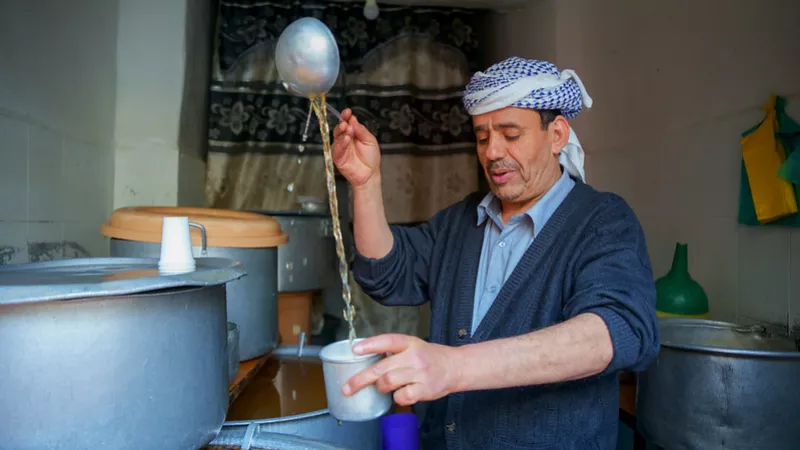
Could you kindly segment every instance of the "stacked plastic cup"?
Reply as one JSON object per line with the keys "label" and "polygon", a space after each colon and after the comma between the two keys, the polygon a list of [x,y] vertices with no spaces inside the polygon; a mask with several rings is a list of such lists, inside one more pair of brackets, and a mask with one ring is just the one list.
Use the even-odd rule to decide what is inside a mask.
{"label": "stacked plastic cup", "polygon": [[381,421],[383,450],[420,450],[419,424],[417,416],[412,413],[396,413],[384,417]]}
{"label": "stacked plastic cup", "polygon": [[158,265],[160,272],[166,274],[176,274],[190,272],[195,270],[196,264],[192,252],[192,246],[189,223],[188,217],[164,217],[163,221],[160,259]]}

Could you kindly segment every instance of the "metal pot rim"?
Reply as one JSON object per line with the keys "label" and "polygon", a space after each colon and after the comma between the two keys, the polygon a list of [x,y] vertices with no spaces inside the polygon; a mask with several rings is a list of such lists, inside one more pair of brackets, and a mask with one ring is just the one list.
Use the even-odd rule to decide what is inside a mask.
{"label": "metal pot rim", "polygon": [[[159,273],[157,269],[157,258],[113,258],[79,258],[14,265],[0,266],[0,275],[6,279],[0,284],[0,307],[13,305],[43,303],[55,301],[87,300],[106,299],[110,297],[126,297],[137,294],[160,293],[177,288],[223,286],[246,275],[244,268],[238,261],[221,258],[198,258],[196,271],[166,276]],[[74,275],[82,270],[98,272],[76,280]],[[115,274],[131,274],[131,276],[109,276]],[[62,269],[72,269],[63,272],[64,276],[58,275]]]}
{"label": "metal pot rim", "polygon": [[800,352],[776,351],[753,350],[739,349],[729,349],[717,347],[695,345],[677,344],[671,344],[662,342],[662,347],[674,350],[679,350],[698,353],[698,352],[734,356],[742,356],[781,359],[800,359]]}
{"label": "metal pot rim", "polygon": [[[661,344],[662,348],[692,352],[699,352],[713,354],[733,356],[752,357],[775,359],[800,359],[800,351],[778,351],[745,349],[729,348],[706,345],[675,343],[662,339]],[[660,318],[658,323],[670,326],[684,326],[701,324],[706,326],[718,328],[737,329],[743,326],[728,322],[689,318]]]}

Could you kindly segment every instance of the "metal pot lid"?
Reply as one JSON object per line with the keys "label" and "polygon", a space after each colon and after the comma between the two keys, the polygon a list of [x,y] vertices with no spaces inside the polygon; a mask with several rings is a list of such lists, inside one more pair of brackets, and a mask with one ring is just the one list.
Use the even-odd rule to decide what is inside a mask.
{"label": "metal pot lid", "polygon": [[662,347],[699,351],[744,355],[777,356],[783,356],[800,357],[796,343],[788,337],[768,333],[764,327],[758,325],[754,326],[744,326],[726,322],[699,319],[677,318],[663,318],[659,320]]}
{"label": "metal pot lid", "polygon": [[[288,234],[282,231],[280,223],[273,218],[265,215],[242,211],[207,208],[173,207],[126,207],[114,210],[109,221],[101,225],[100,232],[104,235],[111,238],[150,243],[161,243],[163,218],[177,216],[188,217],[190,221],[203,226],[206,231],[208,247],[248,248],[263,248],[280,246],[288,242]],[[201,231],[192,228],[191,232],[193,245],[201,246]]]}
{"label": "metal pot lid", "polygon": [[49,301],[128,295],[173,288],[214,286],[221,285],[240,278],[246,275],[244,268],[238,261],[220,258],[196,258],[196,269],[192,273],[161,275],[158,269],[158,259],[138,258],[78,258],[35,263],[0,266],[0,306]]}

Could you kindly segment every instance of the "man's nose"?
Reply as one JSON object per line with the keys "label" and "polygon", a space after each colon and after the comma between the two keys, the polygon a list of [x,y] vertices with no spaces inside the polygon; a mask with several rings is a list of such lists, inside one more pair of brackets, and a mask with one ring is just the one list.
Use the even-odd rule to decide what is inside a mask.
{"label": "man's nose", "polygon": [[505,148],[501,139],[495,136],[491,136],[487,145],[486,155],[489,160],[498,160],[504,158],[506,153]]}

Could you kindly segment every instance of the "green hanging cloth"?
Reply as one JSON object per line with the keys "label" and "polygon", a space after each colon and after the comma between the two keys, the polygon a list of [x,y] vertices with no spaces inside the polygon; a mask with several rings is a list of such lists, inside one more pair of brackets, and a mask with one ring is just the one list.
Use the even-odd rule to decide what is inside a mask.
{"label": "green hanging cloth", "polygon": [[[777,175],[793,184],[796,197],[800,200],[800,125],[785,113],[785,99],[781,97],[776,97],[775,109],[778,126],[775,136],[781,143],[786,155],[786,160],[781,166]],[[756,213],[749,181],[743,159],[740,171],[741,179],[739,201],[738,223],[745,225],[768,225],[800,227],[800,214],[796,214],[765,224],[761,224],[758,220]],[[761,123],[759,123],[742,134],[743,138],[757,129]]]}

